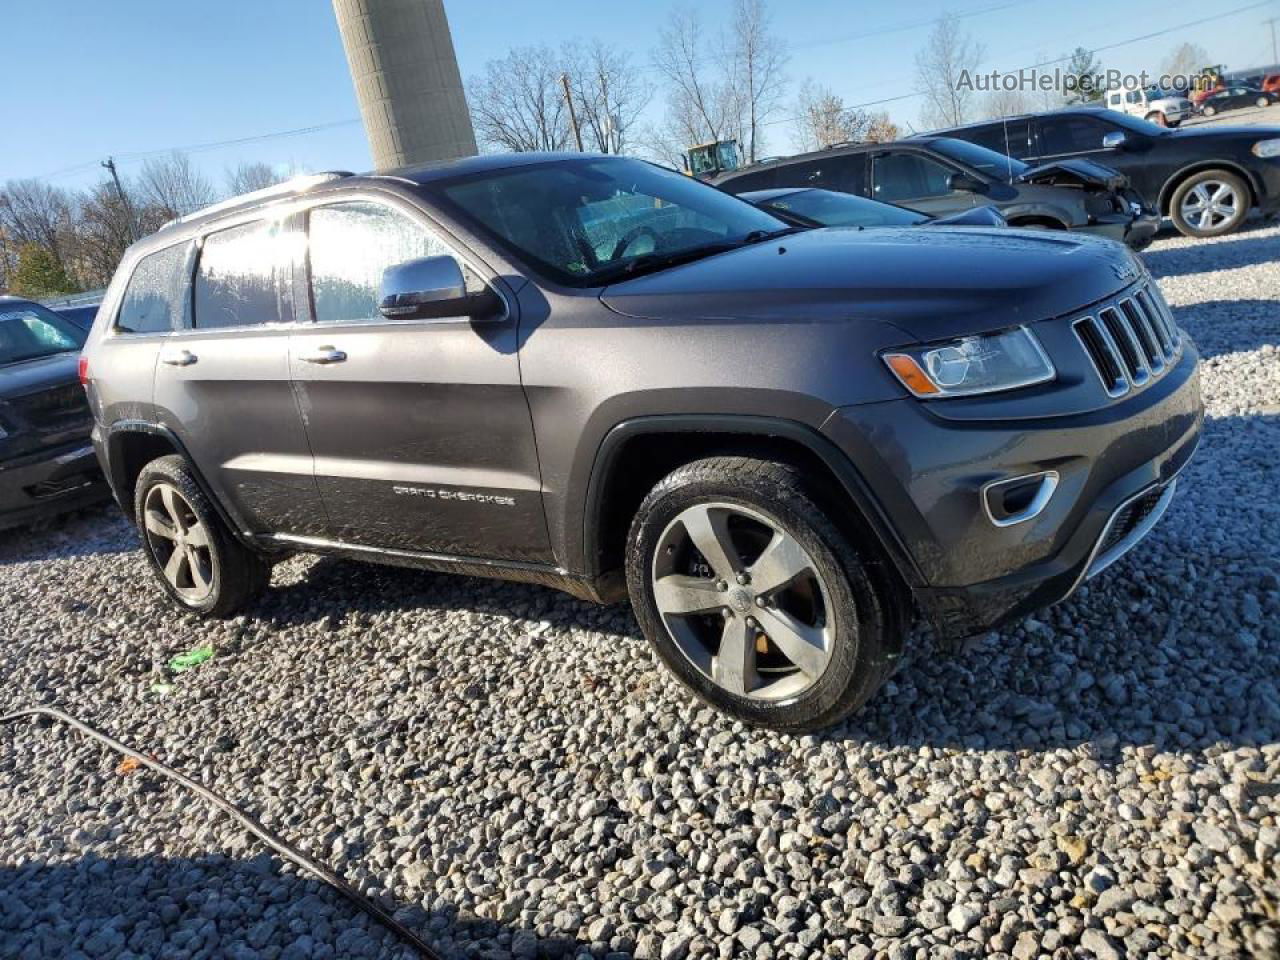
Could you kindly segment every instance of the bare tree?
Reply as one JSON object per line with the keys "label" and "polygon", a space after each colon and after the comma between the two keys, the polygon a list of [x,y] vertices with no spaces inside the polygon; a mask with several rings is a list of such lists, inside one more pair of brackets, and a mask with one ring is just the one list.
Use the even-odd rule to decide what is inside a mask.
{"label": "bare tree", "polygon": [[651,93],[632,62],[629,54],[596,39],[584,47],[581,43],[572,42],[562,47],[560,66],[571,82],[571,90],[585,148],[604,153],[622,153],[627,147],[640,116],[650,101]]}
{"label": "bare tree", "polygon": [[841,142],[862,141],[881,142],[896,139],[899,133],[897,126],[890,121],[887,113],[881,112],[873,113],[845,106],[844,101],[830,90],[807,79],[800,88],[795,107],[793,142],[797,149],[804,150],[822,149]]}
{"label": "bare tree", "polygon": [[235,196],[272,186],[285,180],[289,176],[278,173],[271,165],[261,162],[241,162],[236,167],[228,169],[225,175],[228,195]]}
{"label": "bare tree", "polygon": [[922,109],[922,121],[930,128],[959,125],[971,119],[975,107],[973,86],[963,81],[975,72],[984,55],[984,48],[961,29],[959,18],[949,13],[937,21],[924,47],[916,56],[917,91],[924,95],[925,103]]}
{"label": "bare tree", "polygon": [[785,69],[788,58],[785,45],[771,29],[770,16],[763,0],[736,0],[733,17],[722,53],[726,66],[728,89],[740,129],[739,138],[748,162],[754,162],[763,151],[764,135],[762,128],[781,106],[786,84]]}
{"label": "bare tree", "polygon": [[561,70],[556,55],[548,46],[514,48],[504,58],[488,62],[482,75],[468,85],[467,97],[478,137],[483,144],[491,148],[515,151],[562,150],[568,147],[571,137],[568,113],[560,81]]}
{"label": "bare tree", "polygon": [[64,191],[37,179],[8,181],[0,192],[0,229],[4,232],[7,244],[14,250],[33,244],[47,250],[59,267],[66,267],[67,246],[73,229],[72,203],[70,196]]}
{"label": "bare tree", "polygon": [[154,208],[167,220],[190,213],[217,200],[217,194],[209,180],[194,167],[186,154],[175,152],[166,157],[147,160],[142,166],[138,179],[138,192],[144,206]]}
{"label": "bare tree", "polygon": [[1198,76],[1205,67],[1210,64],[1209,55],[1204,47],[1191,42],[1183,42],[1170,53],[1163,63],[1163,72],[1171,77],[1181,76],[1186,77]]}
{"label": "bare tree", "polygon": [[695,11],[676,8],[667,24],[659,29],[658,44],[652,55],[653,67],[665,78],[668,88],[666,114],[661,128],[652,132],[651,150],[670,159],[681,158],[687,146],[721,139],[738,133],[735,97],[720,64],[710,57],[703,36],[701,24]]}
{"label": "bare tree", "polygon": [[[106,286],[125,252],[132,241],[132,213],[110,180],[105,180],[80,196],[77,210],[74,252],[74,274],[81,285],[87,288]],[[142,230],[149,232],[159,227],[155,212],[143,211]]]}
{"label": "bare tree", "polygon": [[1011,90],[999,89],[987,93],[979,106],[983,117],[989,119],[1015,116],[1031,112],[1036,108],[1032,95],[1026,91],[1015,89]]}

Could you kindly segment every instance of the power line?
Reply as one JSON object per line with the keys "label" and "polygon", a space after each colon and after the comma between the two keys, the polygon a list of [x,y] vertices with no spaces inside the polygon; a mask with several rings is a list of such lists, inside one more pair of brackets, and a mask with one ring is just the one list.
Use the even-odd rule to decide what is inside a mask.
{"label": "power line", "polygon": [[[305,135],[360,123],[360,118],[348,118],[309,126],[242,137],[119,154],[115,156],[116,162],[134,162],[173,153],[200,153],[227,147]],[[66,167],[45,175],[40,179],[56,179],[99,166],[99,161],[94,160]]]}
{"label": "power line", "polygon": [[[1202,18],[1169,27],[1158,31],[1092,48],[1090,53],[1098,53],[1140,42],[1251,10],[1272,4],[1273,0],[1260,0],[1260,1]],[[857,109],[910,99],[923,96],[920,92],[905,94],[847,105],[849,109]],[[1071,61],[1072,55],[1064,56],[1021,67],[1009,72],[1017,72],[1023,70],[1032,70]],[[772,125],[796,121],[800,117],[792,116],[766,121],[764,125]]]}

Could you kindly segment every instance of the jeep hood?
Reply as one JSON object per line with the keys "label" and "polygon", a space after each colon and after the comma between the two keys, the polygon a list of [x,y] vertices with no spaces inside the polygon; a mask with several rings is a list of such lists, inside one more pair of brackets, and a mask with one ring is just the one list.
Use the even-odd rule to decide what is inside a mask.
{"label": "jeep hood", "polygon": [[1056,161],[1031,168],[1016,178],[1018,182],[1054,186],[1075,186],[1119,190],[1128,186],[1129,181],[1126,176],[1111,168],[1091,160],[1077,158]]}
{"label": "jeep hood", "polygon": [[733,320],[794,324],[861,321],[890,323],[919,341],[991,330],[1066,314],[1108,296],[1146,272],[1126,249],[1110,241],[1081,236],[1012,229],[891,227],[870,229],[834,228],[813,230],[738,249],[604,288],[599,296],[605,305],[623,316],[695,322]]}

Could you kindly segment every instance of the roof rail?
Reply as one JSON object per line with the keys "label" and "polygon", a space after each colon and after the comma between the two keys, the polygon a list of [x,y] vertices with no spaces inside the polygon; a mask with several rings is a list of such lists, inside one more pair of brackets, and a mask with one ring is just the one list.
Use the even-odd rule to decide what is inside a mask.
{"label": "roof rail", "polygon": [[234,196],[204,207],[170,220],[163,224],[161,229],[177,224],[183,223],[224,210],[228,210],[245,204],[299,193],[324,183],[353,176],[350,171],[327,171],[318,173],[301,175],[261,189]]}

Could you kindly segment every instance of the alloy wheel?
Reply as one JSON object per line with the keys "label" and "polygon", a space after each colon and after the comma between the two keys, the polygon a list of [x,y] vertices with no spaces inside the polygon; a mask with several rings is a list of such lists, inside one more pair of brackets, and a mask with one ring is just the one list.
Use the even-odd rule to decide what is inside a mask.
{"label": "alloy wheel", "polygon": [[1237,216],[1239,200],[1235,189],[1230,183],[1209,179],[1196,184],[1182,200],[1181,211],[1183,219],[1201,231],[1214,229]]}
{"label": "alloy wheel", "polygon": [[736,504],[713,502],[687,507],[668,524],[657,543],[651,574],[654,600],[664,626],[683,655],[712,682],[733,695],[773,701],[795,697],[814,685],[826,671],[835,645],[828,590],[812,558],[799,542],[775,521],[758,512]]}
{"label": "alloy wheel", "polygon": [[173,485],[161,481],[148,491],[144,503],[145,536],[166,581],[185,602],[195,605],[207,599],[214,589],[213,561],[208,530],[180,491]]}

